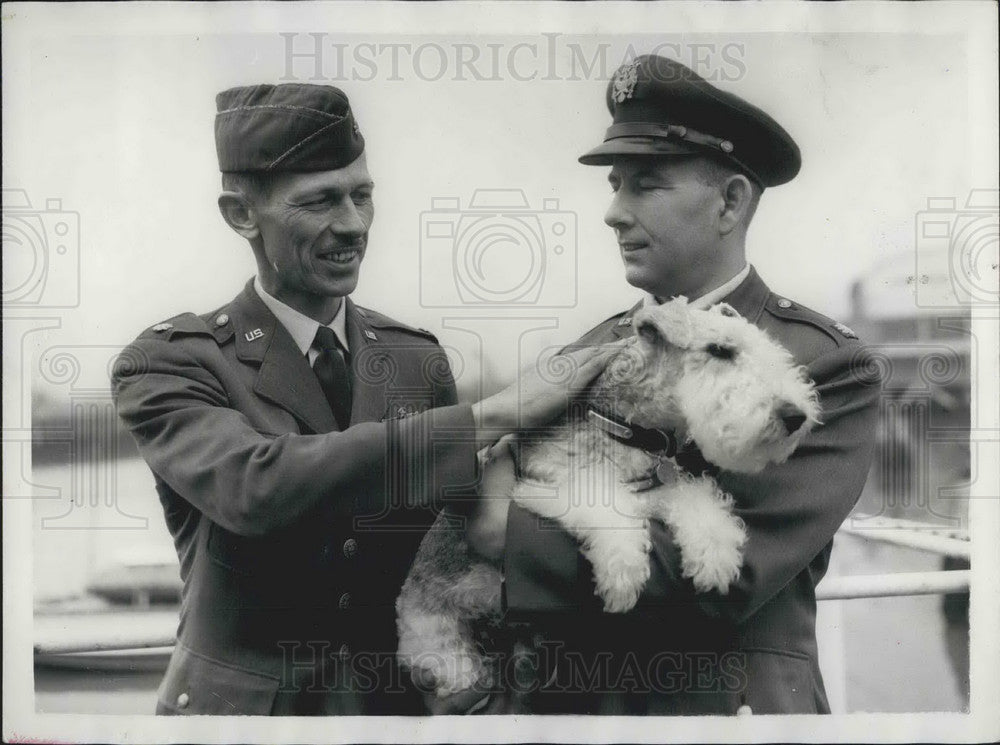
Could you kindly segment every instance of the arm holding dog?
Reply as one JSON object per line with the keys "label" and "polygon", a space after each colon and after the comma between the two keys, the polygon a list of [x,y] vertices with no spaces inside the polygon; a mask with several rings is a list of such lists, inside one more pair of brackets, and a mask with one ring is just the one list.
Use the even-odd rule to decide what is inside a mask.
{"label": "arm holding dog", "polygon": [[[780,325],[773,323],[764,326],[799,358],[823,350],[806,365],[820,398],[822,424],[808,434],[788,461],[752,475],[722,472],[718,478],[721,487],[736,497],[736,512],[746,523],[749,535],[744,555],[744,570],[725,597],[717,593],[695,593],[690,581],[681,577],[679,553],[668,529],[660,522],[652,521],[651,577],[639,602],[640,609],[681,602],[694,603],[707,615],[743,622],[801,572],[810,571],[814,585],[824,573],[833,536],[854,505],[865,481],[872,452],[879,389],[859,373],[858,342],[813,330],[806,323],[787,324],[791,330],[779,335]],[[577,560],[577,543],[553,525],[540,523],[532,513],[512,504],[507,517],[505,559],[507,608],[512,614],[560,611],[573,607],[599,609],[590,592],[590,572]],[[607,334],[599,328],[596,339]]]}
{"label": "arm holding dog", "polygon": [[859,345],[844,346],[814,361],[809,368],[821,398],[823,424],[806,437],[788,462],[752,475],[723,472],[719,477],[720,487],[736,496],[736,512],[749,528],[742,572],[725,597],[714,592],[697,595],[677,570],[677,553],[669,532],[659,523],[653,526],[652,575],[639,604],[647,607],[687,597],[695,601],[706,615],[743,623],[805,570],[814,586],[824,574],[833,536],[853,508],[865,482],[872,453],[879,388],[861,381],[850,363]]}

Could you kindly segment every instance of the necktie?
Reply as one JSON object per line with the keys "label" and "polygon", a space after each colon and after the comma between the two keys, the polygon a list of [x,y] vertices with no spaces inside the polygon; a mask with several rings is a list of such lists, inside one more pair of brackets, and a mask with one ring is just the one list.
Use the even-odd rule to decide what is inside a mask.
{"label": "necktie", "polygon": [[313,364],[313,369],[318,379],[337,422],[341,430],[346,429],[350,423],[351,401],[351,380],[346,359],[347,354],[333,330],[325,326],[319,326],[314,342],[320,351]]}

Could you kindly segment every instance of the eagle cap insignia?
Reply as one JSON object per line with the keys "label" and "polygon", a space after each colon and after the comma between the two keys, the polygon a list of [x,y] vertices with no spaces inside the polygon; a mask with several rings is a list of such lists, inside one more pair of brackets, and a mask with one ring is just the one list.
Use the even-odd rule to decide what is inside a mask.
{"label": "eagle cap insignia", "polygon": [[632,98],[638,79],[638,62],[633,61],[622,66],[616,71],[613,83],[613,97],[616,102],[621,103],[628,99]]}

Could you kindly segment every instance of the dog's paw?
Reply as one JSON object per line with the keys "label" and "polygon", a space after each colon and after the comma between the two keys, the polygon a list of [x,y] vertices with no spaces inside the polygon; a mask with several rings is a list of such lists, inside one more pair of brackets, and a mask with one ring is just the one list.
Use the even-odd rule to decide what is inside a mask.
{"label": "dog's paw", "polygon": [[710,536],[703,536],[697,550],[692,546],[682,546],[682,575],[690,578],[698,592],[717,591],[721,594],[727,594],[729,587],[739,576],[743,561],[742,550],[747,537],[741,521],[732,516],[726,525],[727,529]]}
{"label": "dog's paw", "polygon": [[651,545],[647,535],[643,533],[640,540],[636,541],[633,534],[628,541],[615,543],[609,546],[590,546],[591,550],[584,552],[594,568],[595,592],[604,602],[604,611],[612,613],[623,613],[633,609],[644,586],[650,575],[650,568],[648,555]]}
{"label": "dog's paw", "polygon": [[708,562],[701,562],[694,566],[684,570],[683,574],[691,579],[697,592],[717,591],[721,594],[727,594],[730,586],[739,576],[741,563],[738,551],[735,557],[727,557],[719,556]]}
{"label": "dog's paw", "polygon": [[632,586],[623,586],[621,587],[613,587],[597,588],[594,593],[601,597],[604,602],[604,611],[608,613],[625,613],[632,609],[635,605],[641,591],[641,587],[637,588]]}
{"label": "dog's paw", "polygon": [[670,526],[676,544],[680,551],[682,576],[691,579],[697,592],[717,591],[726,595],[731,584],[738,578],[742,564],[742,552],[747,536],[745,524],[733,511],[733,499],[719,490],[713,479],[703,478],[688,481],[678,485],[664,511],[664,520]]}

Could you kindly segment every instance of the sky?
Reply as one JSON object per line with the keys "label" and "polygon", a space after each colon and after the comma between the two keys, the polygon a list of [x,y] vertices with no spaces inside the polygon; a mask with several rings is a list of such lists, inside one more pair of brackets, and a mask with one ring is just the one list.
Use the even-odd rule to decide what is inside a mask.
{"label": "sky", "polygon": [[[490,30],[484,21],[435,24],[344,23],[335,4],[314,9],[311,15],[226,25],[206,9],[159,24],[151,11],[116,24],[55,22],[18,35],[13,21],[3,27],[16,48],[5,52],[4,185],[6,202],[16,201],[50,247],[61,244],[53,231],[66,221],[68,249],[41,265],[35,252],[4,237],[4,298],[23,296],[15,308],[58,318],[59,327],[34,334],[25,353],[48,355],[52,347],[121,346],[151,324],[185,311],[208,312],[233,298],[255,271],[248,245],[223,223],[216,206],[219,183],[213,139],[214,95],[230,85],[294,80],[335,85],[347,92],[367,143],[368,164],[376,182],[376,215],[355,301],[438,334],[458,368],[504,381],[539,350],[568,342],[641,296],[625,283],[613,233],[601,220],[610,198],[605,168],[581,166],[575,158],[601,141],[610,118],[603,102],[606,83],[620,62],[647,51],[671,56],[769,112],[793,135],[803,154],[802,172],[791,183],[766,191],[748,236],[748,257],[775,291],[839,320],[850,320],[850,284],[875,268],[898,277],[914,273],[917,216],[932,197],[956,197],[959,211],[970,189],[995,184],[977,117],[983,79],[964,33],[925,23],[875,34],[861,21],[793,30],[734,23],[722,34],[682,12],[637,19],[628,30],[601,32],[585,25],[536,23],[537,31]],[[490,206],[485,223],[473,207]]]}

